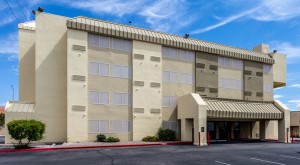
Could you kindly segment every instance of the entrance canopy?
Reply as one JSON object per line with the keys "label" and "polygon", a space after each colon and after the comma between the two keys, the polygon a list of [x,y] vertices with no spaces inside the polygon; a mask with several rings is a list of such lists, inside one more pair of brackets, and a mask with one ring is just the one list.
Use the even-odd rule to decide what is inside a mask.
{"label": "entrance canopy", "polygon": [[34,105],[36,104],[32,103],[25,103],[10,101],[11,102],[7,102],[5,109],[6,112],[24,112],[33,113],[35,112]]}
{"label": "entrance canopy", "polygon": [[272,102],[261,102],[247,101],[229,100],[221,99],[203,98],[207,106],[207,117],[220,118],[230,118],[251,119],[282,119],[283,117],[283,112]]}

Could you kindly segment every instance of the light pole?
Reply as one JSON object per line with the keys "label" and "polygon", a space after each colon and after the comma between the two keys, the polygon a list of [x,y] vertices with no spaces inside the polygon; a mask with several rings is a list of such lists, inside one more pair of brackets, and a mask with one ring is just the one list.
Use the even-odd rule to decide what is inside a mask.
{"label": "light pole", "polygon": [[14,102],[14,89],[13,85],[11,85],[12,91],[12,99]]}

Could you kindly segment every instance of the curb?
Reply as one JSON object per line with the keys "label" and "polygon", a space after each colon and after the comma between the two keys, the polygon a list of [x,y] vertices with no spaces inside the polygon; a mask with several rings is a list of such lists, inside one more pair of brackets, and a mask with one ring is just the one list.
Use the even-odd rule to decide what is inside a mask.
{"label": "curb", "polygon": [[142,147],[147,146],[172,145],[191,145],[194,143],[192,142],[163,142],[159,143],[155,143],[153,144],[147,143],[149,144],[125,144],[115,145],[97,146],[76,146],[64,147],[46,148],[39,148],[21,149],[14,149],[0,150],[0,153],[4,153],[21,152],[34,152],[43,151],[60,150],[64,150],[81,149],[98,148],[113,148],[130,147]]}

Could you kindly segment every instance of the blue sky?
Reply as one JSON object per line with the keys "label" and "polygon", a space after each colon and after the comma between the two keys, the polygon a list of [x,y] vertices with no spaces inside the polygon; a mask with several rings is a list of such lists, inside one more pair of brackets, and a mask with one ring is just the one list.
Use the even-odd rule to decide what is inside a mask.
{"label": "blue sky", "polygon": [[43,7],[46,12],[70,17],[81,16],[86,16],[126,24],[132,20],[132,25],[136,26],[171,33],[181,35],[189,32],[193,38],[219,43],[251,50],[252,48],[261,43],[270,44],[270,51],[275,49],[280,53],[287,54],[288,59],[287,86],[274,91],[274,97],[282,101],[292,110],[300,110],[300,23],[300,0],[294,0],[209,0],[144,0],[50,0],[0,0],[0,105],[4,105],[7,100],[12,100],[12,84],[15,90],[15,100],[18,100],[18,47],[17,26],[18,22],[24,22],[35,19],[30,10],[36,9],[39,6]]}

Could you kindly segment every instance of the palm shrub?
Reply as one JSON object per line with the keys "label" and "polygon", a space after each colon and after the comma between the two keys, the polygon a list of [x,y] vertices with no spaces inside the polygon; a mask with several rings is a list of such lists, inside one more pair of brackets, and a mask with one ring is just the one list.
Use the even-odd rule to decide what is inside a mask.
{"label": "palm shrub", "polygon": [[119,142],[121,140],[119,138],[113,137],[109,137],[104,141],[107,142]]}
{"label": "palm shrub", "polygon": [[[11,138],[19,142],[15,145],[15,148],[28,148],[30,143],[33,141],[38,141],[42,139],[45,132],[45,124],[39,121],[35,120],[12,120],[14,121],[10,121],[7,125],[8,131],[11,136]],[[25,143],[24,141],[25,139]]]}
{"label": "palm shrub", "polygon": [[159,141],[158,137],[154,136],[147,136],[143,138],[142,141],[149,142],[155,142]]}
{"label": "palm shrub", "polygon": [[158,132],[158,135],[159,141],[175,141],[176,139],[176,132],[172,130],[168,129],[164,129],[160,128]]}
{"label": "palm shrub", "polygon": [[104,134],[100,134],[98,135],[97,136],[97,142],[105,142],[106,140],[106,136]]}

